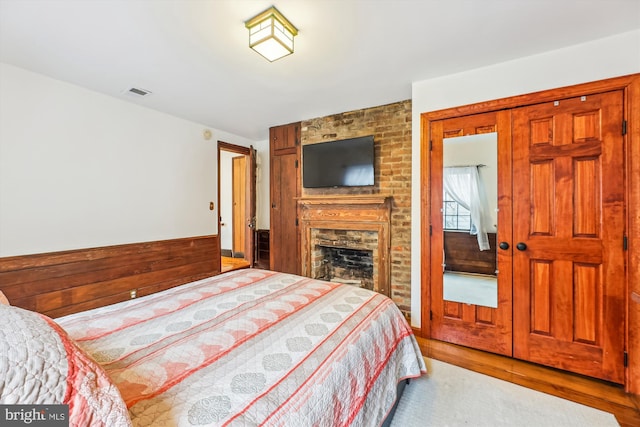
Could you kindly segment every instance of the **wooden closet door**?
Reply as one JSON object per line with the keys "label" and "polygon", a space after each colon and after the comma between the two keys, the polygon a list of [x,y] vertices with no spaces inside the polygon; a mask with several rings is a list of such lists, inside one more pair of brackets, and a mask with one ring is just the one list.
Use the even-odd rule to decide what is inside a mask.
{"label": "wooden closet door", "polygon": [[[437,121],[432,122],[430,131],[431,145],[431,211],[430,218],[431,240],[431,273],[429,278],[431,290],[430,337],[436,339],[508,356],[512,356],[512,283],[511,248],[504,250],[497,250],[497,297],[498,303],[496,308],[446,300],[444,298],[443,267],[444,262],[443,204],[443,149],[446,138],[497,132],[497,164],[498,172],[497,195],[498,218],[497,241],[510,241],[512,228],[511,201],[511,140],[510,111],[499,111]],[[496,251],[495,246],[490,249]]]}
{"label": "wooden closet door", "polygon": [[622,127],[623,91],[616,91],[513,109],[514,283],[514,357],[619,383],[624,383],[624,294],[625,256],[623,248],[624,228],[624,165]]}
{"label": "wooden closet door", "polygon": [[301,261],[300,238],[298,226],[298,200],[301,191],[300,170],[300,122],[270,128],[270,200],[271,204],[270,219],[270,270],[297,274],[301,274]]}
{"label": "wooden closet door", "polygon": [[299,274],[301,269],[297,217],[297,181],[292,178],[292,171],[296,171],[297,154],[288,154],[271,157],[271,224],[270,245],[271,249],[270,266],[271,270],[288,273]]}

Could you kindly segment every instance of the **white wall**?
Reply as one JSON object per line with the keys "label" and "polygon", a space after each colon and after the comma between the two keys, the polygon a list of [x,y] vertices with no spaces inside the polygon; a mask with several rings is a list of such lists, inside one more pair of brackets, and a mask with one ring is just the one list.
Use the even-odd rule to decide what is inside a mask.
{"label": "white wall", "polygon": [[416,82],[412,86],[412,148],[413,152],[412,181],[412,254],[411,317],[413,326],[420,327],[420,288],[421,284],[420,269],[420,166],[420,113],[502,98],[640,72],[640,30],[637,30],[579,45],[452,75]]}
{"label": "white wall", "polygon": [[5,64],[0,64],[0,256],[7,256],[213,234],[217,233],[217,210],[209,211],[209,201],[217,202],[217,140],[247,146],[255,142],[215,129],[210,140],[203,139],[204,126]]}

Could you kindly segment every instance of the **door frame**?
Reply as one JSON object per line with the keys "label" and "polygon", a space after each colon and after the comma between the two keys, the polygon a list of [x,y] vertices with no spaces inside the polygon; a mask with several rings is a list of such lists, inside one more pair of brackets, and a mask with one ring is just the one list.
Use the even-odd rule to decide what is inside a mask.
{"label": "door frame", "polygon": [[[624,94],[623,117],[627,124],[624,141],[625,161],[625,206],[640,206],[640,73],[511,97],[488,101],[435,111],[421,114],[420,147],[420,207],[421,234],[420,239],[421,291],[421,327],[416,332],[424,338],[430,338],[430,293],[431,251],[433,250],[429,233],[431,206],[431,196],[430,179],[431,174],[430,143],[430,130],[432,121],[452,118],[519,107],[552,101],[565,98],[599,93],[614,90],[622,90]],[[624,281],[626,300],[625,345],[628,356],[628,364],[625,374],[625,391],[640,395],[640,210],[634,211],[626,209],[626,244],[628,248],[625,252],[627,267]]]}
{"label": "door frame", "polygon": [[[220,165],[221,151],[236,153],[240,155],[244,155],[246,159],[247,179],[246,204],[245,223],[247,227],[247,231],[245,237],[245,244],[244,259],[248,261],[250,266],[254,267],[255,259],[255,234],[256,196],[256,152],[253,146],[246,147],[228,143],[222,141],[218,141],[217,146],[217,173],[218,177],[217,190],[217,198],[218,208],[220,208],[221,175],[220,170]],[[221,227],[221,218],[219,214],[217,219],[219,234]],[[221,249],[221,239],[218,239],[219,253]],[[251,225],[248,224],[251,219]]]}

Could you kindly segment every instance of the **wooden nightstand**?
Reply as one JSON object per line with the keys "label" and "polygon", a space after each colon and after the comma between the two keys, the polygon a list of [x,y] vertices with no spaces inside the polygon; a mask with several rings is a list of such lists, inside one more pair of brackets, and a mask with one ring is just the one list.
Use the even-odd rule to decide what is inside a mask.
{"label": "wooden nightstand", "polygon": [[255,267],[260,268],[269,269],[270,265],[270,257],[269,234],[269,229],[263,229],[261,230],[256,230],[255,242]]}

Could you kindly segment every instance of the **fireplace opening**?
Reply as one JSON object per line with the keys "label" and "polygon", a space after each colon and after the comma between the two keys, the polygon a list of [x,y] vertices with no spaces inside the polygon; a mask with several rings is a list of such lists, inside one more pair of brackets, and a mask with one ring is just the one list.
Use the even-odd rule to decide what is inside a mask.
{"label": "fireplace opening", "polygon": [[331,281],[347,284],[371,290],[377,290],[378,235],[377,231],[363,230],[317,229],[311,231],[312,265],[311,277]]}
{"label": "fireplace opening", "polygon": [[315,278],[351,285],[371,290],[374,290],[374,273],[373,250],[361,250],[338,247],[332,247],[317,245],[316,250],[320,253],[318,267],[316,270]]}

